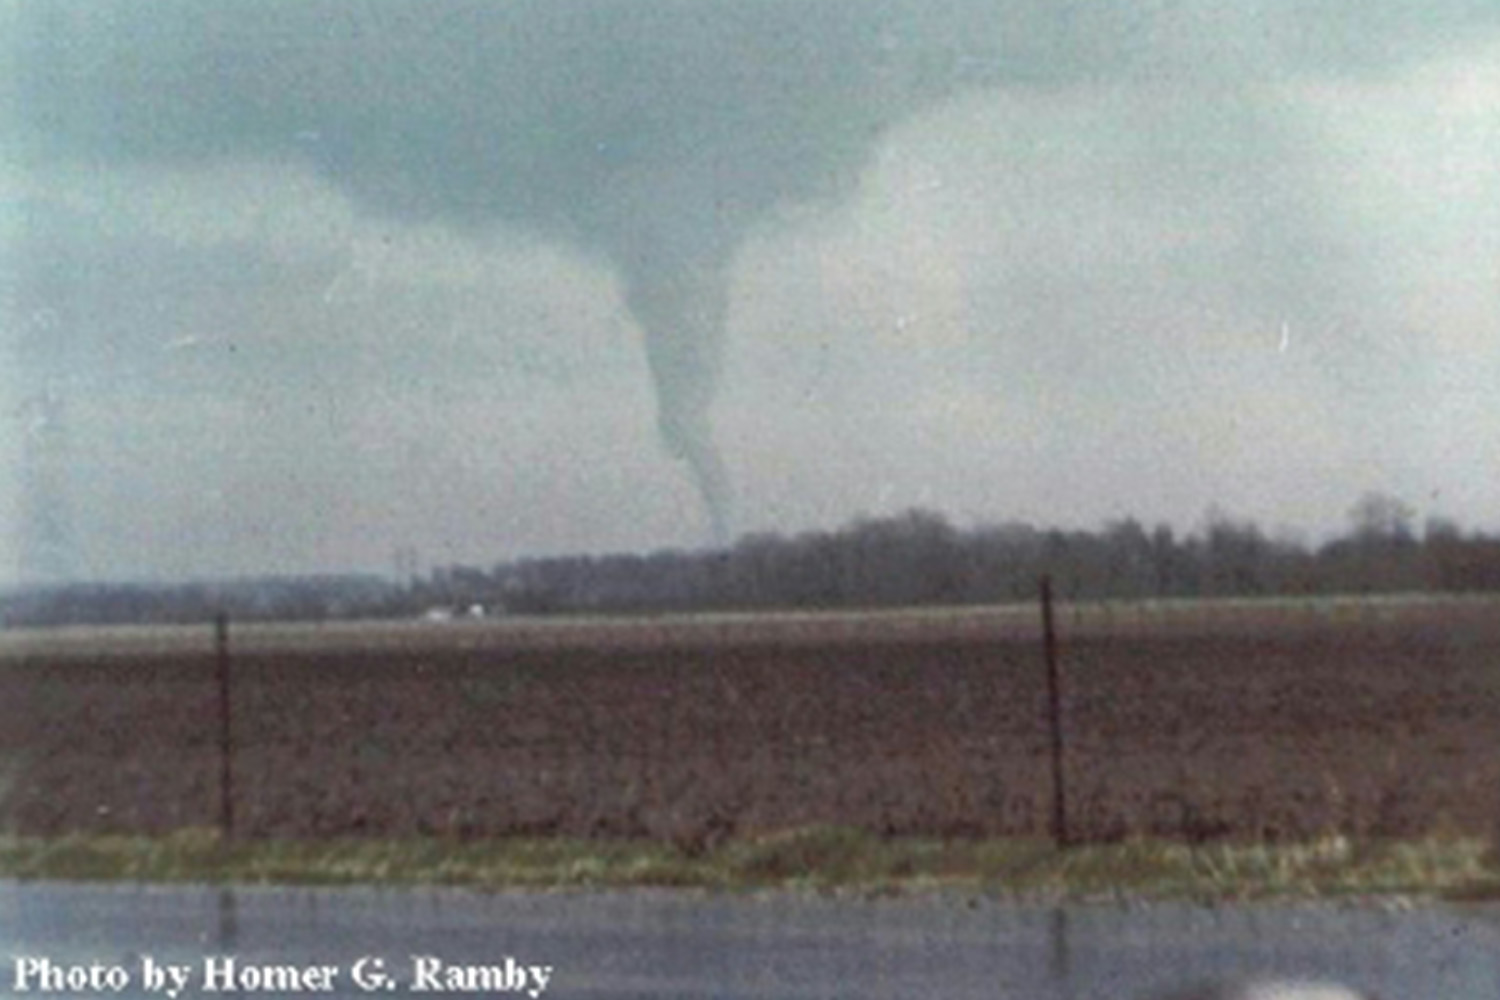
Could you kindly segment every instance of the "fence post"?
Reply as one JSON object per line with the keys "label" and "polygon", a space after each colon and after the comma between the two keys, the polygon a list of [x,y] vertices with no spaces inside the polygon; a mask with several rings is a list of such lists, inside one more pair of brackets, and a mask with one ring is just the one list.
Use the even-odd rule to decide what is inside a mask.
{"label": "fence post", "polygon": [[1053,610],[1051,578],[1044,574],[1040,581],[1040,594],[1043,628],[1043,641],[1048,683],[1052,778],[1052,832],[1055,844],[1061,849],[1072,845],[1072,839],[1068,824],[1064,768],[1065,743],[1062,723],[1061,684]]}
{"label": "fence post", "polygon": [[230,677],[230,666],[227,613],[220,611],[215,616],[215,645],[220,727],[220,826],[225,839],[233,838],[234,832],[232,756],[233,758]]}

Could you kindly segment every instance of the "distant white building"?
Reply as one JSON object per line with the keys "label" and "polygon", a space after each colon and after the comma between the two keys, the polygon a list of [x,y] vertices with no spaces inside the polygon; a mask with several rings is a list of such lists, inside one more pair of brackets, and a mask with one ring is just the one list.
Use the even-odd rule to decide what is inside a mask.
{"label": "distant white building", "polygon": [[462,608],[457,608],[441,605],[431,607],[422,613],[421,620],[435,623],[450,622],[458,619],[479,620],[489,617],[490,611],[483,603],[474,603]]}

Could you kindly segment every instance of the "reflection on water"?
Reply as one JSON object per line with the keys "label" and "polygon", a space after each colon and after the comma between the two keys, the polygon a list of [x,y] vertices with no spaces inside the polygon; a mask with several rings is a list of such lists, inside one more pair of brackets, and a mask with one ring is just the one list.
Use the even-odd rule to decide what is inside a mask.
{"label": "reflection on water", "polygon": [[1152,999],[1154,1000],[1374,1000],[1366,995],[1335,983],[1303,981],[1262,980],[1243,984],[1212,984],[1191,987]]}
{"label": "reflection on water", "polygon": [[1052,909],[1051,936],[1050,946],[1052,978],[1059,983],[1066,983],[1071,981],[1069,910],[1063,906]]}
{"label": "reflection on water", "polygon": [[218,930],[216,942],[220,948],[228,952],[234,951],[237,946],[238,931],[237,922],[236,893],[232,887],[226,886],[219,888],[217,896]]}
{"label": "reflection on water", "polygon": [[[484,895],[433,891],[98,887],[0,883],[0,961],[41,955],[60,965],[113,961],[135,972],[146,957],[200,971],[210,957],[233,956],[240,965],[338,966],[335,995],[362,996],[349,972],[360,957],[379,959],[401,997],[414,982],[413,956],[434,956],[453,964],[552,966],[546,997],[978,997],[1028,1000],[1290,1000],[1291,994],[1188,987],[1195,983],[1246,983],[1264,979],[1347,984],[1349,992],[1304,993],[1297,1000],[1405,999],[1492,1000],[1500,996],[1500,934],[1496,927],[1447,910],[1287,904],[1258,906],[1124,905],[1026,907],[957,894],[870,902],[781,895],[729,896],[653,893]],[[0,989],[14,989],[13,968],[0,969]]]}

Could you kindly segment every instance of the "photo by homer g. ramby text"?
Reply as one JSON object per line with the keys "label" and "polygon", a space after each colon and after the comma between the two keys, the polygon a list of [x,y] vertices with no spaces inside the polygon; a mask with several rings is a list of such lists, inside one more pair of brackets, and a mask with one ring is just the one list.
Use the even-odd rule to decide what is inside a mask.
{"label": "photo by homer g. ramby text", "polygon": [[555,967],[527,963],[509,955],[495,963],[452,963],[434,955],[413,955],[400,962],[377,956],[363,956],[345,967],[327,963],[250,962],[236,956],[207,956],[197,963],[168,963],[143,953],[137,967],[101,962],[61,963],[39,956],[16,956],[12,964],[11,989],[15,994],[116,994],[132,987],[173,1000],[187,993],[329,993],[348,987],[361,992],[460,993],[520,993],[536,1000],[547,990]]}

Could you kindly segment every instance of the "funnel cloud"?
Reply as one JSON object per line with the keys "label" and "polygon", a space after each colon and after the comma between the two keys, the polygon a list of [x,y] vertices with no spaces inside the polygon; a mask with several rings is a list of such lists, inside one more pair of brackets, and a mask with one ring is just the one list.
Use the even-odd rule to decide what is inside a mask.
{"label": "funnel cloud", "polygon": [[658,422],[661,438],[670,455],[688,464],[705,506],[714,543],[721,545],[729,542],[731,518],[731,489],[722,459],[713,440],[710,413],[722,361],[727,299],[726,277],[722,269],[696,261],[675,266],[638,267],[626,279],[626,302],[647,333],[646,351],[658,398]]}
{"label": "funnel cloud", "polygon": [[374,213],[470,228],[499,223],[570,241],[605,260],[623,276],[626,302],[644,334],[664,446],[693,473],[716,542],[730,533],[730,486],[710,428],[710,411],[720,370],[731,253],[753,223],[777,205],[833,194],[849,186],[880,128],[903,110],[874,100],[894,14],[910,15],[903,7],[863,4],[623,2],[617,0],[369,5],[322,1],[267,6],[170,1],[145,12],[136,4],[90,0],[22,8],[21,102],[39,149],[71,156],[124,161],[200,163],[244,155],[307,161]]}

